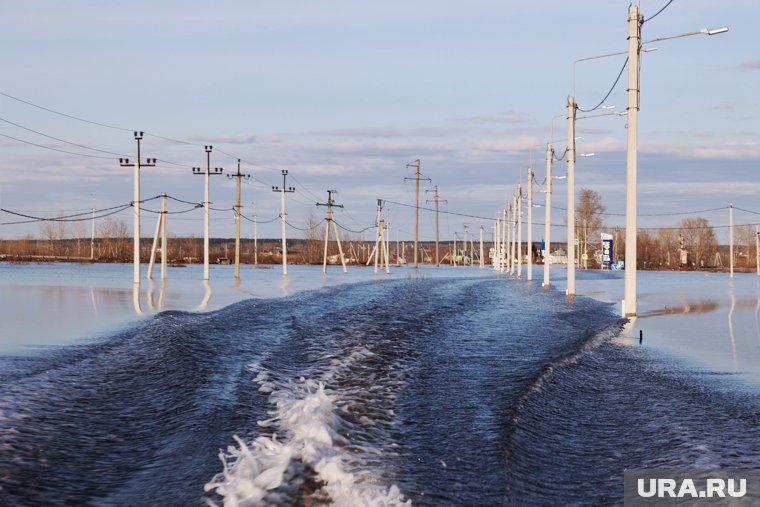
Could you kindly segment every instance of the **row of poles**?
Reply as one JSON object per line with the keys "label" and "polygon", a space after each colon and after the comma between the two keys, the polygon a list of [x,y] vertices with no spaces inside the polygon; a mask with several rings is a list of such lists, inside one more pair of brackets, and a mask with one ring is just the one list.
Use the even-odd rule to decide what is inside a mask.
{"label": "row of poles", "polygon": [[[627,109],[622,113],[606,113],[577,117],[578,107],[572,94],[567,99],[567,177],[567,258],[567,296],[576,295],[575,262],[575,192],[574,185],[576,154],[575,135],[576,120],[614,115],[627,115],[626,200],[625,259],[624,295],[621,306],[622,316],[637,316],[637,190],[638,156],[638,113],[640,106],[640,54],[656,48],[644,48],[645,44],[693,35],[714,35],[727,32],[729,28],[706,29],[642,41],[641,28],[645,20],[641,15],[637,4],[631,3],[628,10],[628,50],[583,58],[573,61],[573,95],[575,84],[575,64],[584,61],[620,55],[628,55]],[[550,286],[551,246],[550,228],[551,220],[552,166],[555,156],[552,144],[555,140],[551,139],[547,143],[547,178],[545,236],[544,240],[546,249],[543,286]],[[531,267],[532,255],[529,255],[528,280],[532,277]],[[520,273],[521,254],[518,258],[518,277]],[[529,225],[533,202],[529,206]],[[502,228],[501,234],[503,239],[506,233]],[[602,108],[601,104],[590,111]],[[528,225],[529,237],[532,227]],[[532,245],[532,237],[527,244]],[[508,222],[505,213],[504,223]],[[503,240],[498,243],[503,247]]]}
{"label": "row of poles", "polygon": [[[133,208],[134,225],[133,284],[140,284],[140,170],[144,167],[155,167],[156,158],[143,159],[141,155],[141,142],[144,133],[136,130],[133,135],[137,143],[137,159],[132,163],[126,158],[119,159],[121,167],[134,167]],[[204,199],[202,205],[204,209],[203,280],[208,281],[210,277],[209,258],[210,243],[209,226],[209,213],[210,209],[209,190],[210,176],[223,174],[223,168],[219,167],[211,168],[211,153],[214,148],[210,145],[204,145],[207,158],[207,165],[205,170],[199,167],[192,167],[192,174],[204,176]],[[167,193],[162,193],[162,206],[157,222],[147,275],[148,279],[152,279],[159,236],[161,237],[161,278],[166,280],[167,246]],[[234,210],[236,234],[235,241],[234,273],[235,279],[240,279],[241,223],[242,210],[241,199],[241,180],[250,178],[249,174],[242,174],[238,158],[237,172],[227,177],[236,179],[236,202]],[[348,270],[332,208],[344,206],[334,202],[333,195],[337,194],[337,190],[328,190],[328,198],[326,203],[316,203],[327,208],[323,268],[326,273],[327,253],[331,225],[337,242],[344,273]],[[285,194],[295,192],[295,188],[287,185],[288,170],[282,170],[283,183],[281,187],[273,186],[271,191],[281,193],[281,208],[282,268],[283,276],[287,276],[287,248],[286,223],[287,219]],[[256,234],[255,230],[256,220],[254,215],[254,242]]]}

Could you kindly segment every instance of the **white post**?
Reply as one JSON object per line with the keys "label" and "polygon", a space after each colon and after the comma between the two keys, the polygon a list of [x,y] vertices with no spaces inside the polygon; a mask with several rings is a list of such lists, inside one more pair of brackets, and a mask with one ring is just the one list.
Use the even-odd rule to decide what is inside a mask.
{"label": "white post", "polygon": [[528,168],[528,206],[527,219],[528,223],[527,234],[527,280],[532,282],[532,248],[533,244],[532,233],[532,218],[533,198],[532,194],[533,176],[532,166]]}
{"label": "white post", "polygon": [[510,276],[514,275],[515,271],[515,248],[515,226],[516,204],[516,200],[515,197],[509,207],[508,240],[508,246],[509,260],[508,267]]}
{"label": "white post", "polygon": [[92,208],[91,239],[91,253],[90,260],[94,262],[94,254],[95,232],[95,208]]}
{"label": "white post", "polygon": [[479,266],[480,269],[484,269],[484,245],[483,240],[484,228],[482,224],[480,224],[480,239]]}
{"label": "white post", "polygon": [[209,208],[210,204],[209,199],[209,185],[210,175],[208,169],[204,176],[204,257],[203,280],[209,280],[209,247],[210,243],[209,236]]}
{"label": "white post", "polygon": [[623,305],[623,316],[635,316],[637,312],[637,201],[637,139],[639,100],[640,40],[640,32],[641,20],[637,4],[633,3],[629,6],[628,63],[627,148],[626,181],[626,223],[625,246],[625,284]]}
{"label": "white post", "polygon": [[522,206],[522,186],[518,184],[517,209],[516,217],[517,225],[516,245],[517,255],[517,277],[518,279],[522,277]]}
{"label": "white post", "polygon": [[287,255],[286,232],[286,215],[285,192],[285,183],[281,190],[281,226],[282,248],[282,275],[287,277]]}
{"label": "white post", "polygon": [[[386,223],[384,226],[383,240],[385,261],[386,270],[386,274],[390,274],[390,268],[389,253],[390,249],[389,244],[389,236],[390,232],[389,230],[390,224]],[[424,257],[423,260],[424,263]]]}
{"label": "white post", "polygon": [[257,265],[258,263],[258,258],[257,235],[257,216],[254,210],[253,217],[253,228],[254,250],[254,264]]}
{"label": "white post", "polygon": [[238,159],[237,174],[234,176],[237,178],[236,187],[235,226],[236,224],[235,250],[235,260],[234,279],[240,279],[240,242],[241,202],[241,182],[242,176],[240,172],[240,160]]}
{"label": "white post", "polygon": [[326,274],[326,270],[328,249],[329,236],[330,222],[330,209],[328,204],[327,218],[326,223],[324,240],[323,263],[323,274]]}
{"label": "white post", "polygon": [[162,196],[161,230],[162,231],[161,244],[161,280],[167,280],[167,263],[168,253],[167,230],[167,222],[168,218],[167,205],[167,194],[163,191]]}
{"label": "white post", "polygon": [[567,106],[568,122],[568,131],[567,140],[568,144],[567,161],[568,166],[567,183],[568,188],[567,217],[567,257],[568,261],[567,270],[567,285],[566,294],[573,297],[576,293],[575,280],[575,207],[574,184],[575,154],[575,104],[573,96],[568,96]]}
{"label": "white post", "polygon": [[347,273],[347,267],[345,258],[340,240],[339,233],[337,226],[334,220],[331,220],[333,226],[334,232],[338,246],[341,261],[344,273]]}
{"label": "white post", "polygon": [[494,270],[500,271],[501,267],[501,242],[500,233],[501,229],[500,220],[498,214],[494,224],[494,253],[493,266]]}
{"label": "white post", "polygon": [[730,250],[729,254],[730,258],[730,278],[734,278],[734,238],[733,215],[733,205],[731,202],[729,205],[729,246]]}
{"label": "white post", "polygon": [[133,284],[139,284],[140,272],[140,198],[139,153],[138,155],[138,160],[134,165],[134,172],[133,205],[133,223],[133,230],[134,234],[133,247]]}
{"label": "white post", "polygon": [[501,262],[500,269],[501,272],[506,272],[508,264],[507,237],[507,205],[503,210],[503,215],[501,227],[501,241],[503,257],[503,261]]}
{"label": "white post", "polygon": [[498,269],[498,230],[498,217],[493,224],[493,233],[492,231],[493,239],[493,258],[491,259],[492,265],[492,269]]}
{"label": "white post", "polygon": [[153,277],[153,271],[158,243],[161,226],[162,214],[159,214],[157,218],[156,227],[153,240],[149,262],[147,274],[147,279],[152,281]]}
{"label": "white post", "polygon": [[381,216],[382,204],[382,200],[378,198],[377,203],[377,208],[376,231],[376,240],[374,252],[374,273],[377,274],[378,270],[379,259],[380,253],[380,243],[382,231],[382,223]]}
{"label": "white post", "polygon": [[551,252],[551,199],[553,182],[552,169],[554,152],[552,144],[548,143],[546,155],[546,181],[547,187],[545,205],[545,222],[544,243],[545,247],[544,254],[544,268],[543,287],[550,287]]}

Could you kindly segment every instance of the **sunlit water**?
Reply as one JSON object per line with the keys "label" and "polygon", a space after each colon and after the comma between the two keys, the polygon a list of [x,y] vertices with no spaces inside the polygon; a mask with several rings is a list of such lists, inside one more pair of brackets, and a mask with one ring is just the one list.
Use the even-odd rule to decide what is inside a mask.
{"label": "sunlit water", "polygon": [[[754,323],[757,282],[747,274],[730,282],[724,275],[641,273],[641,316],[624,327],[616,297],[623,285],[619,273],[579,272],[578,292],[596,297],[564,298],[562,270],[555,270],[557,291],[475,269],[397,270],[390,276],[357,269],[347,277],[335,270],[325,279],[317,268],[294,268],[286,285],[277,271],[248,269],[236,288],[229,271],[212,270],[211,296],[194,268],[179,268],[160,296],[141,284],[135,306],[129,266],[72,268],[50,266],[45,277],[37,267],[26,266],[25,284],[7,275],[2,298],[13,298],[6,287],[27,287],[27,298],[47,297],[52,313],[39,324],[22,304],[15,311],[19,336],[36,336],[34,348],[6,336],[0,381],[0,504],[7,505],[405,505],[477,505],[621,503],[623,469],[653,467],[756,467],[760,465],[760,404],[756,383],[760,338]],[[78,314],[88,331],[85,339],[63,315],[62,338],[56,338],[55,312]],[[102,321],[92,324],[96,306]],[[97,335],[98,325],[112,329]]]}

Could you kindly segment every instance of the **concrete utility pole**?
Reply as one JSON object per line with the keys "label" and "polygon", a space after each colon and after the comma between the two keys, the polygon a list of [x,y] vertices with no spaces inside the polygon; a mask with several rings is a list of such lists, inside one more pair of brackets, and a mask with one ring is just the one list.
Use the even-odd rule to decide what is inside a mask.
{"label": "concrete utility pole", "polygon": [[500,266],[500,272],[504,273],[507,271],[509,259],[508,258],[508,241],[507,230],[508,216],[507,218],[508,210],[508,205],[504,205],[501,228],[501,238],[500,236],[502,246],[501,250],[503,255],[504,256]]}
{"label": "concrete utility pole", "polygon": [[[406,167],[416,167],[415,177],[416,185],[415,218],[414,241],[414,260],[413,265],[416,269],[418,266],[418,248],[419,226],[419,184],[421,179],[429,181],[431,180],[428,178],[421,178],[421,173],[420,171],[421,163],[420,159],[416,159],[414,164],[407,164]],[[413,178],[405,178],[405,180],[411,179]]]}
{"label": "concrete utility pole", "polygon": [[[254,261],[254,265],[258,265],[258,258],[257,235],[257,215],[254,209],[252,217],[253,223],[253,231],[254,249],[253,254]],[[252,202],[252,206],[256,203]]]}
{"label": "concrete utility pole", "polygon": [[236,229],[235,252],[235,266],[234,275],[235,279],[240,279],[240,233],[241,211],[242,208],[241,203],[241,179],[250,179],[250,175],[241,173],[240,168],[240,159],[238,159],[237,164],[237,174],[227,175],[228,179],[236,178],[236,194],[235,217]]}
{"label": "concrete utility pole", "polygon": [[532,282],[533,249],[532,248],[533,244],[532,231],[533,187],[533,181],[534,177],[532,167],[528,167],[528,206],[527,219],[528,223],[527,234],[527,280]]}
{"label": "concrete utility pole", "polygon": [[479,248],[480,246],[479,259],[479,267],[480,269],[484,269],[484,245],[483,240],[484,228],[482,224],[480,224],[480,243]]}
{"label": "concrete utility pole", "polygon": [[637,167],[637,143],[639,100],[640,96],[639,84],[640,56],[640,32],[642,20],[638,5],[633,3],[629,6],[628,29],[628,95],[627,114],[628,118],[627,133],[626,190],[625,270],[624,283],[623,316],[635,316],[637,312]]}
{"label": "concrete utility pole", "polygon": [[[463,238],[463,245],[462,249],[463,255],[462,265],[466,267],[466,262],[468,246],[469,228],[469,224],[464,222],[463,227],[464,231]],[[470,257],[470,265],[472,265],[472,257]]]}
{"label": "concrete utility pole", "polygon": [[161,279],[166,281],[167,275],[166,271],[167,265],[167,224],[166,224],[168,212],[167,211],[167,195],[164,191],[162,194],[162,208],[157,221],[150,257],[147,278],[153,280],[153,271],[156,255],[158,248],[159,234],[161,239]]}
{"label": "concrete utility pole", "polygon": [[128,158],[119,159],[121,167],[134,167],[133,188],[133,215],[134,219],[133,230],[133,284],[140,284],[140,187],[140,167],[152,167],[156,165],[156,159],[147,159],[143,163],[141,159],[141,142],[144,133],[141,131],[134,131],[134,138],[137,142],[137,160],[131,165]]}
{"label": "concrete utility pole", "polygon": [[212,149],[212,145],[205,145],[204,148],[207,155],[207,167],[205,172],[199,167],[193,167],[192,170],[194,175],[203,175],[204,179],[204,261],[203,280],[209,280],[209,214],[210,210],[209,193],[209,180],[211,175],[222,175],[223,168],[218,167],[211,171],[210,156]]}
{"label": "concrete utility pole", "polygon": [[94,262],[94,255],[95,233],[95,208],[92,208],[91,232],[91,253],[90,260]]}
{"label": "concrete utility pole", "polygon": [[493,259],[491,259],[491,266],[495,271],[499,269],[499,216],[497,215],[493,223]]}
{"label": "concrete utility pole", "polygon": [[543,287],[550,287],[551,256],[551,200],[553,181],[552,169],[554,153],[553,147],[551,143],[547,143],[546,160],[546,183],[547,187],[545,205],[545,220],[544,243],[544,268]]}
{"label": "concrete utility pole", "polygon": [[522,185],[518,185],[517,206],[516,220],[517,224],[516,248],[517,252],[517,277],[518,279],[522,277]]}
{"label": "concrete utility pole", "polygon": [[376,230],[376,237],[375,248],[367,262],[369,264],[371,257],[374,256],[374,273],[377,274],[378,270],[378,265],[380,262],[379,258],[380,254],[381,243],[383,232],[383,222],[381,217],[381,213],[383,205],[382,199],[377,199],[377,207]]}
{"label": "concrete utility pole", "polygon": [[567,162],[568,166],[567,183],[568,187],[567,218],[567,257],[568,261],[567,270],[567,285],[566,294],[573,297],[576,293],[575,280],[575,205],[574,182],[575,158],[576,154],[575,143],[575,125],[576,105],[573,96],[568,96],[567,104],[568,124],[568,143]]}
{"label": "concrete utility pole", "polygon": [[626,195],[625,273],[625,286],[624,299],[622,303],[623,316],[637,316],[637,242],[637,169],[638,113],[640,106],[640,53],[644,44],[695,35],[706,35],[711,36],[727,32],[729,28],[725,26],[713,29],[704,28],[697,31],[657,38],[641,43],[641,26],[643,21],[637,4],[630,4],[628,12],[628,95],[627,113],[628,117],[627,134]]}
{"label": "concrete utility pole", "polygon": [[286,213],[285,194],[291,192],[295,192],[295,187],[287,187],[286,182],[288,171],[286,170],[282,170],[283,182],[283,187],[272,186],[272,192],[281,192],[281,224],[282,246],[282,268],[283,276],[287,276],[287,255],[286,232]]}
{"label": "concrete utility pole", "polygon": [[332,224],[338,247],[341,261],[344,273],[348,272],[340,240],[338,228],[333,218],[332,208],[335,207],[343,208],[343,205],[335,204],[332,198],[332,194],[338,194],[337,190],[327,190],[328,198],[326,203],[316,203],[317,206],[327,206],[327,213],[325,233],[325,239],[323,261],[323,273],[326,273],[327,258],[330,226]]}
{"label": "concrete utility pole", "polygon": [[[440,267],[439,248],[439,202],[448,202],[445,200],[441,201],[439,198],[438,185],[435,185],[433,190],[434,192],[434,198],[436,218],[435,220],[436,226],[435,241],[436,257],[436,267]],[[426,203],[432,202],[430,200],[426,200]],[[430,190],[426,190],[426,193],[431,191]]]}
{"label": "concrete utility pole", "polygon": [[508,267],[508,272],[510,276],[514,275],[514,267],[515,253],[514,248],[515,226],[516,200],[513,196],[513,202],[509,204],[508,221],[508,252],[509,256]]}

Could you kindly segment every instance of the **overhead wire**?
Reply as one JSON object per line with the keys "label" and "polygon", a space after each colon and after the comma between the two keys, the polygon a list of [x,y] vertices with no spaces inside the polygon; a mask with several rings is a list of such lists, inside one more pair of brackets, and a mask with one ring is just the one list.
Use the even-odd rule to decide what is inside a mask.
{"label": "overhead wire", "polygon": [[596,110],[601,107],[612,93],[616,87],[622,75],[628,64],[629,59],[630,58],[626,57],[625,61],[617,77],[611,87],[607,93],[604,97],[597,105],[590,109],[583,109],[577,106],[575,106],[577,110],[586,113],[592,112]]}

